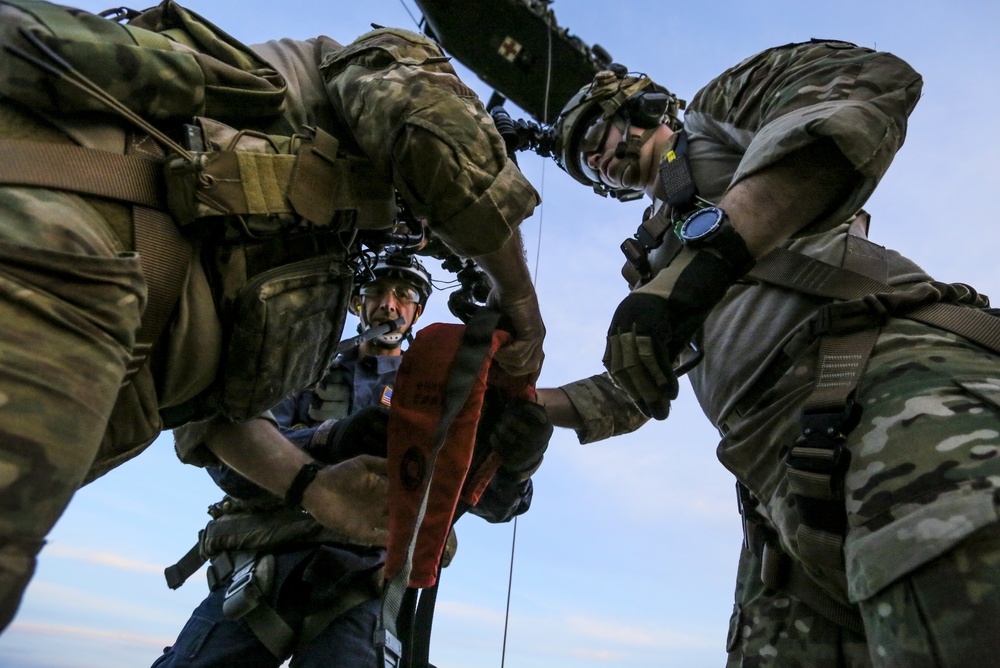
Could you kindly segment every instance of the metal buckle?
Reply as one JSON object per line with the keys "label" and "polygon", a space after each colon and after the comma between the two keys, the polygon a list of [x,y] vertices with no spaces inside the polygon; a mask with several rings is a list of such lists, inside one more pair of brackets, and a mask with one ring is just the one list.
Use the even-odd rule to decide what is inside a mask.
{"label": "metal buckle", "polygon": [[237,619],[241,618],[258,606],[263,595],[263,591],[258,584],[256,570],[258,563],[258,559],[253,559],[237,571],[233,576],[233,580],[226,592],[223,603],[223,612],[226,617],[232,619]]}
{"label": "metal buckle", "polygon": [[400,661],[402,656],[402,645],[401,641],[385,628],[376,628],[373,639],[374,645],[379,655],[379,662],[386,668],[396,668],[400,665]]}

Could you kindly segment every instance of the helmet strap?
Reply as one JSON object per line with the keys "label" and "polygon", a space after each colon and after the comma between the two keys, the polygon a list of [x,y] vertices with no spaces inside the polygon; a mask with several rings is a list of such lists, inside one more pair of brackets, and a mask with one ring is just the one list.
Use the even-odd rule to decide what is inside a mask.
{"label": "helmet strap", "polygon": [[[632,127],[626,123],[624,139],[617,146],[615,150],[615,156],[621,163],[620,174],[630,173],[634,178],[638,179],[641,171],[639,162],[639,158],[642,147],[651,137],[657,128],[646,129],[640,134],[631,134],[629,131]],[[628,184],[622,182],[623,187],[630,190],[641,189],[645,186],[640,183]]]}

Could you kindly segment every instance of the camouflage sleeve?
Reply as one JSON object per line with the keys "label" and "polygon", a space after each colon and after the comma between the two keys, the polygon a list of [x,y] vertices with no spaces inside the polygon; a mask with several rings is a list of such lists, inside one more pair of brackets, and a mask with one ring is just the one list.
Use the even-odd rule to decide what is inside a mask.
{"label": "camouflage sleeve", "polygon": [[821,137],[830,137],[863,177],[857,188],[836,211],[807,229],[812,234],[845,221],[863,205],[882,177],[905,138],[908,117],[918,101],[923,78],[899,57],[842,42],[816,40],[767,50],[731,68],[698,92],[685,115],[685,127],[694,135],[706,136],[743,153],[729,187]]}
{"label": "camouflage sleeve", "polygon": [[[200,421],[191,422],[172,429],[175,443],[175,452],[182,463],[189,464],[200,467],[220,466],[222,463],[204,442],[209,430],[220,424],[230,424],[229,420],[221,416],[217,416]],[[268,410],[256,417],[269,422],[277,428],[281,427],[272,410]]]}
{"label": "camouflage sleeve", "polygon": [[175,452],[182,463],[189,464],[200,467],[220,466],[221,462],[203,442],[209,430],[218,418],[212,418],[202,421],[188,423],[173,430],[175,445]]}
{"label": "camouflage sleeve", "polygon": [[635,431],[648,420],[622,390],[615,385],[608,374],[604,373],[564,385],[559,388],[564,391],[584,422],[583,428],[576,431],[581,444],[594,442]]}
{"label": "camouflage sleeve", "polygon": [[344,49],[328,51],[321,64],[328,94],[338,115],[349,128],[359,148],[382,174],[390,176],[417,216],[428,218],[434,231],[458,254],[473,257],[498,250],[540,201],[537,193],[506,155],[504,144],[477,95],[460,80],[440,49],[421,35],[400,30],[382,29],[366,34]]}

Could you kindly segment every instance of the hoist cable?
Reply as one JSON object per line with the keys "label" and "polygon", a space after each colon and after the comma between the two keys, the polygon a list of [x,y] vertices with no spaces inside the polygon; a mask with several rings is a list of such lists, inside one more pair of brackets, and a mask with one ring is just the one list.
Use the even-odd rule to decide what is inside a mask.
{"label": "hoist cable", "polygon": [[[501,668],[505,665],[506,644],[509,625],[509,617],[516,543],[517,521],[517,515],[513,520],[513,526],[506,606],[501,661]],[[536,245],[536,255],[532,283],[537,289],[544,214],[545,169],[547,161],[543,157],[541,172],[540,191],[543,195],[539,211],[538,237]],[[552,30],[550,28],[548,35],[546,83],[543,106],[543,121],[548,123],[548,110],[552,72]]]}

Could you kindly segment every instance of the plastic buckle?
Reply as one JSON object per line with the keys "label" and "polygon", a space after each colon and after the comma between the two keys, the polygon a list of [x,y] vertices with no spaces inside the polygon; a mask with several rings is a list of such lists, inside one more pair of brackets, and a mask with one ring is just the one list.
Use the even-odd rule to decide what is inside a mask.
{"label": "plastic buckle", "polygon": [[223,552],[210,562],[207,571],[207,578],[210,591],[213,591],[227,579],[233,572],[234,564],[228,552]]}
{"label": "plastic buckle", "polygon": [[836,473],[846,469],[850,458],[850,452],[841,447],[847,436],[860,421],[861,407],[849,399],[842,410],[803,412],[800,418],[802,429],[802,435],[794,444],[787,456],[787,464],[798,470],[820,473]]}
{"label": "plastic buckle", "polygon": [[374,633],[373,642],[379,656],[379,663],[386,668],[396,668],[400,665],[400,661],[402,656],[402,645],[401,641],[385,628],[377,628]]}
{"label": "plastic buckle", "polygon": [[755,503],[749,491],[741,482],[737,481],[736,484],[738,507],[742,526],[744,542],[744,546],[748,551],[752,550],[750,534],[751,528],[748,514]]}
{"label": "plastic buckle", "polygon": [[[648,251],[641,243],[634,239],[630,238],[623,241],[620,247],[626,258],[626,267],[631,267],[638,275],[641,280],[647,280],[651,272],[651,267],[648,258]],[[623,276],[625,271],[623,267]]]}

